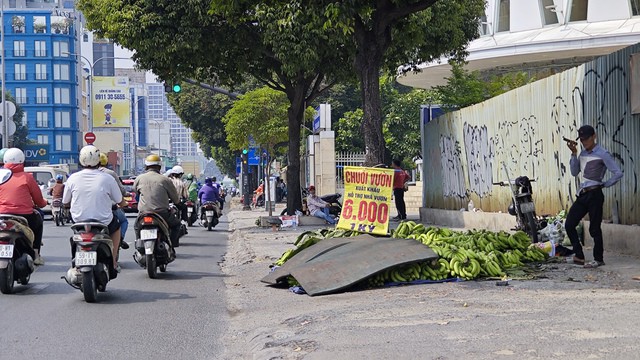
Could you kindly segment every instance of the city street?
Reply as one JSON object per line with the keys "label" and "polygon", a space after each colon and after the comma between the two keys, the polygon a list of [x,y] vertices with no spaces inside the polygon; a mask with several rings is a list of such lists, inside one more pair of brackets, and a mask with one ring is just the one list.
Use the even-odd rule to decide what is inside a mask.
{"label": "city street", "polygon": [[[159,273],[159,279],[153,280],[148,278],[145,270],[132,261],[133,247],[121,251],[120,262],[123,269],[119,276],[107,284],[107,292],[98,294],[98,304],[85,303],[81,291],[71,288],[62,278],[70,264],[69,238],[72,233],[68,225],[57,228],[48,216],[45,222],[43,256],[47,263],[36,270],[27,286],[15,285],[15,295],[0,295],[0,320],[3,330],[0,334],[3,358],[87,359],[144,358],[168,359],[191,358],[216,358],[221,350],[220,338],[227,326],[227,314],[225,302],[223,277],[219,265],[227,245],[227,217],[211,232],[199,226],[189,228],[189,233],[181,239],[181,245],[177,250],[177,259],[169,265],[166,273]],[[127,243],[133,244],[135,236],[133,230],[134,214],[128,214],[129,230],[126,235]]]}

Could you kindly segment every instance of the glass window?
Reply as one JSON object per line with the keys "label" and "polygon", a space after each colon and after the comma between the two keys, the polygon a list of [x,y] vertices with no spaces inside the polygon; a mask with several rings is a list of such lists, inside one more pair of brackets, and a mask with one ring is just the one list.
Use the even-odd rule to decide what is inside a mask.
{"label": "glass window", "polygon": [[55,127],[58,128],[69,128],[71,127],[70,116],[70,112],[66,111],[56,111],[55,114]]}
{"label": "glass window", "polygon": [[42,112],[38,111],[36,114],[36,127],[40,128],[44,128],[48,127],[48,113],[46,112]]}
{"label": "glass window", "polygon": [[44,41],[34,41],[35,49],[34,55],[37,57],[43,57],[47,56],[46,46],[46,42]]}
{"label": "glass window", "polygon": [[55,144],[55,150],[60,151],[71,151],[71,136],[69,135],[56,135]]}
{"label": "glass window", "polygon": [[16,57],[22,57],[26,56],[25,43],[24,41],[14,41],[13,44],[13,56]]}
{"label": "glass window", "polygon": [[487,18],[486,15],[482,15],[480,21],[479,34],[482,36],[487,35],[491,35],[492,33],[490,28],[490,24],[487,22]]}
{"label": "glass window", "polygon": [[33,19],[33,27],[34,33],[47,33],[46,22],[46,18],[43,16],[34,16]]}
{"label": "glass window", "polygon": [[26,64],[14,64],[14,74],[15,80],[26,80]]}
{"label": "glass window", "polygon": [[47,88],[36,88],[36,103],[39,104],[44,104],[48,102],[48,95]]}
{"label": "glass window", "polygon": [[25,31],[25,17],[23,16],[12,16],[12,29],[14,33],[24,33]]}
{"label": "glass window", "polygon": [[510,0],[499,0],[498,13],[498,21],[497,32],[505,32],[510,30]]}
{"label": "glass window", "polygon": [[633,17],[634,16],[636,16],[640,15],[640,0],[630,0],[631,8]]}
{"label": "glass window", "polygon": [[572,0],[571,3],[569,21],[573,22],[574,21],[583,21],[587,20],[588,0]]}
{"label": "glass window", "polygon": [[49,139],[48,135],[37,135],[37,143],[40,144],[49,144]]}
{"label": "glass window", "polygon": [[46,80],[47,78],[47,68],[46,64],[35,64],[36,72],[35,76],[36,80]]}
{"label": "glass window", "polygon": [[27,102],[27,97],[26,92],[27,94],[26,88],[15,88],[15,98],[17,103],[22,104],[26,104]]}
{"label": "glass window", "polygon": [[542,7],[544,24],[546,25],[557,24],[558,22],[558,18],[556,10],[556,5],[555,5],[553,0],[541,0],[541,5]]}
{"label": "glass window", "polygon": [[54,41],[53,44],[53,56],[56,57],[68,57],[69,55],[69,46],[68,42],[64,41]]}
{"label": "glass window", "polygon": [[23,116],[21,120],[22,127],[23,126],[27,126],[28,122],[28,118],[27,113],[26,111],[23,111]]}
{"label": "glass window", "polygon": [[54,103],[57,104],[69,104],[70,102],[70,90],[67,88],[54,88]]}
{"label": "glass window", "polygon": [[67,64],[54,64],[54,80],[69,80],[69,65]]}

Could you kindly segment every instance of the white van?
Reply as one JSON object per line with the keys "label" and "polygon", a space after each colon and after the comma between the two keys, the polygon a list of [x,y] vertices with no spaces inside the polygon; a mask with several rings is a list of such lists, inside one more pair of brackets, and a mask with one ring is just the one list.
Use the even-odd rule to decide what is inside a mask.
{"label": "white van", "polygon": [[[42,166],[36,167],[25,167],[24,171],[33,175],[38,185],[42,191],[44,198],[51,204],[52,197],[48,193],[50,181],[52,178],[55,183],[55,177],[58,175],[62,175],[65,182],[66,182],[68,175],[65,171],[61,169],[56,167]],[[51,208],[50,204],[41,210],[46,214],[51,214]]]}

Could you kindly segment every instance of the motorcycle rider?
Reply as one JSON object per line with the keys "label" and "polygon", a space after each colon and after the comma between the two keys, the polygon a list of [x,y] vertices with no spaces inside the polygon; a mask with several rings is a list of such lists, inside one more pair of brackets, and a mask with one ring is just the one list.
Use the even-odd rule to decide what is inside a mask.
{"label": "motorcycle rider", "polygon": [[[179,165],[175,165],[172,169],[172,173],[168,176],[176,188],[179,197],[181,202],[182,203],[186,202],[189,196],[186,186],[182,179],[184,172],[183,168]],[[187,207],[183,206],[181,212],[181,219],[187,222],[187,213],[186,208]]]}
{"label": "motorcycle rider", "polygon": [[55,177],[56,184],[50,189],[49,188],[48,194],[51,195],[53,200],[62,199],[65,184],[64,186],[63,182],[64,178],[63,175],[59,174]]}
{"label": "motorcycle rider", "polygon": [[11,148],[6,150],[3,156],[4,168],[12,171],[12,177],[0,187],[0,213],[16,215],[24,217],[28,222],[29,228],[33,231],[34,237],[33,248],[34,252],[33,256],[35,265],[44,265],[44,260],[40,255],[40,250],[42,243],[43,225],[43,221],[40,213],[34,210],[34,205],[40,208],[46,206],[47,202],[44,198],[40,188],[32,175],[24,172],[24,166],[25,156],[21,149],[15,148]]}
{"label": "motorcycle rider", "polygon": [[80,150],[79,161],[83,169],[71,175],[67,180],[63,195],[63,205],[71,204],[71,215],[74,222],[81,222],[96,221],[107,226],[113,245],[113,266],[119,273],[120,268],[117,263],[120,239],[120,225],[117,217],[113,215],[112,207],[114,203],[120,206],[126,206],[127,202],[123,198],[122,194],[115,179],[106,173],[99,170],[100,158],[100,152],[98,148],[92,145],[87,145]]}
{"label": "motorcycle rider", "polygon": [[151,154],[145,158],[145,173],[139,176],[135,179],[133,187],[135,192],[139,194],[138,210],[141,212],[149,211],[154,212],[161,216],[167,223],[170,229],[170,238],[172,247],[177,247],[181,223],[179,217],[171,213],[169,206],[171,201],[177,206],[181,206],[179,197],[176,189],[171,180],[160,173],[162,162],[159,156],[155,154]]}
{"label": "motorcycle rider", "polygon": [[198,199],[198,188],[197,184],[194,180],[193,174],[189,173],[186,176],[185,188],[186,187],[187,188],[188,198],[192,202],[196,203]]}
{"label": "motorcycle rider", "polygon": [[218,188],[213,185],[213,180],[208,177],[205,179],[205,183],[199,191],[198,196],[201,205],[207,202],[218,202],[219,204],[220,198],[220,194],[219,196]]}
{"label": "motorcycle rider", "polygon": [[[114,205],[112,208],[115,217],[117,217],[120,224],[120,248],[127,250],[130,246],[124,241],[127,229],[128,229],[128,220],[125,213],[123,209]],[[108,157],[105,153],[101,152],[100,155],[100,165],[98,169],[103,172],[108,174],[113,177],[117,184],[120,190],[123,197],[127,194],[122,182],[119,177],[115,172],[107,167]]]}

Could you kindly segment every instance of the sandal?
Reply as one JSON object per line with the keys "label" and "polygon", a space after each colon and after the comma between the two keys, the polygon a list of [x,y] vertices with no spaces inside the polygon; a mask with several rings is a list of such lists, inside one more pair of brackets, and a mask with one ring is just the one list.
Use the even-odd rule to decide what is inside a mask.
{"label": "sandal", "polygon": [[597,267],[605,265],[606,264],[602,261],[595,261],[595,260],[585,264],[584,267],[587,268],[597,268]]}

